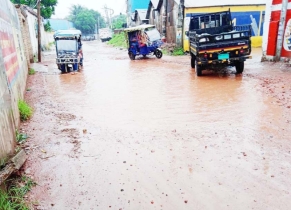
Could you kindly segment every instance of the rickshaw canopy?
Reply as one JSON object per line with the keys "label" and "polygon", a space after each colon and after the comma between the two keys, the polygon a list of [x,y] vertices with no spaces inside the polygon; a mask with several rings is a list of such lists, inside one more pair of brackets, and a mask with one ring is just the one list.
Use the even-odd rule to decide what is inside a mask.
{"label": "rickshaw canopy", "polygon": [[125,32],[130,32],[144,30],[147,28],[151,28],[156,26],[148,24],[145,24],[137,26],[124,29]]}
{"label": "rickshaw canopy", "polygon": [[81,31],[79,30],[60,30],[56,31],[54,35],[54,39],[61,38],[74,38],[79,39],[82,35]]}

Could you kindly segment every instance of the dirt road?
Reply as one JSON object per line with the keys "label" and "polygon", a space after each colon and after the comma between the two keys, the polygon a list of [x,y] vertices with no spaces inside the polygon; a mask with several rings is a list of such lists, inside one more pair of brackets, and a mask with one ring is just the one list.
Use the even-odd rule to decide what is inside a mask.
{"label": "dirt road", "polygon": [[290,210],[291,200],[291,136],[291,84],[291,70],[284,64],[260,63],[259,48],[253,54],[255,59],[247,61],[243,75],[234,75],[234,68],[220,74],[209,73],[205,76],[197,78],[188,57],[164,57],[160,60],[153,58],[130,61],[126,51],[109,47],[97,41],[84,43],[84,69],[76,75],[60,74],[55,65],[53,52],[45,56],[45,62],[33,66],[39,73],[29,77],[26,99],[33,105],[35,112],[30,122],[22,125],[22,129],[31,137],[26,144],[30,156],[24,168],[24,173],[34,178],[38,184],[29,195],[29,200],[35,203],[34,209],[54,209],[58,210],[71,209],[159,210],[210,210],[214,209],[245,210],[252,209],[261,210]]}

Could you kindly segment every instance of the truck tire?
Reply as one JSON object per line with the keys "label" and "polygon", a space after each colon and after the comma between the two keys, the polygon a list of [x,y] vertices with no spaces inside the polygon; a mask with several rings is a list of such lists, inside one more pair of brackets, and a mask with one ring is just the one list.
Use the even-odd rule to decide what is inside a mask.
{"label": "truck tire", "polygon": [[237,74],[241,74],[243,72],[244,68],[244,61],[239,61],[235,63],[236,72]]}
{"label": "truck tire", "polygon": [[191,68],[195,68],[195,60],[196,60],[194,55],[191,53]]}
{"label": "truck tire", "polygon": [[133,60],[135,60],[135,56],[133,52],[129,52],[128,54],[130,59]]}
{"label": "truck tire", "polygon": [[199,65],[197,60],[195,60],[195,67],[196,75],[198,76],[202,76],[202,67]]}

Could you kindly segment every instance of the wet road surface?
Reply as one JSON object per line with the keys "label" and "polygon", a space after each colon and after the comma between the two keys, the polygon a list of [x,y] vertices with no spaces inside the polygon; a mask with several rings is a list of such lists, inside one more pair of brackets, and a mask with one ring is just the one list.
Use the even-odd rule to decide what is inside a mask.
{"label": "wet road surface", "polygon": [[233,68],[219,74],[208,72],[206,76],[196,78],[194,69],[190,69],[190,60],[188,56],[178,57],[165,56],[160,61],[154,57],[130,61],[126,51],[110,47],[96,41],[84,43],[84,68],[76,75],[60,74],[55,65],[53,52],[46,54],[44,62],[33,66],[40,73],[29,77],[28,88],[32,89],[26,93],[26,99],[33,105],[35,113],[30,122],[22,125],[22,130],[30,135],[26,150],[31,155],[24,168],[24,173],[34,178],[38,184],[29,195],[29,200],[35,204],[34,209],[92,209],[143,210],[156,209],[160,210],[207,209],[290,209],[291,201],[291,147],[290,142],[291,138],[290,109],[291,101],[290,68],[284,64],[260,63],[259,49],[254,50],[254,59],[247,61],[243,75],[236,75]]}

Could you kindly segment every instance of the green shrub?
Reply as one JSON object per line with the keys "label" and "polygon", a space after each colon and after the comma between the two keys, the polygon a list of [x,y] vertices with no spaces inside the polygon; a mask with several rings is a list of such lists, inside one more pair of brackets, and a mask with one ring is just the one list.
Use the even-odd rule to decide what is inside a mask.
{"label": "green shrub", "polygon": [[32,113],[32,109],[25,101],[21,100],[18,102],[18,106],[20,114],[20,118],[22,121],[26,121],[27,120],[31,117]]}
{"label": "green shrub", "polygon": [[123,33],[116,34],[115,33],[110,41],[108,41],[108,45],[109,44],[115,47],[119,47],[126,48],[127,46],[124,33],[122,32]]}
{"label": "green shrub", "polygon": [[30,68],[28,73],[29,75],[33,75],[37,72],[32,68]]}
{"label": "green shrub", "polygon": [[179,47],[180,48],[177,47],[175,48],[174,49],[172,55],[175,56],[179,56],[184,55],[184,52],[183,48]]}

